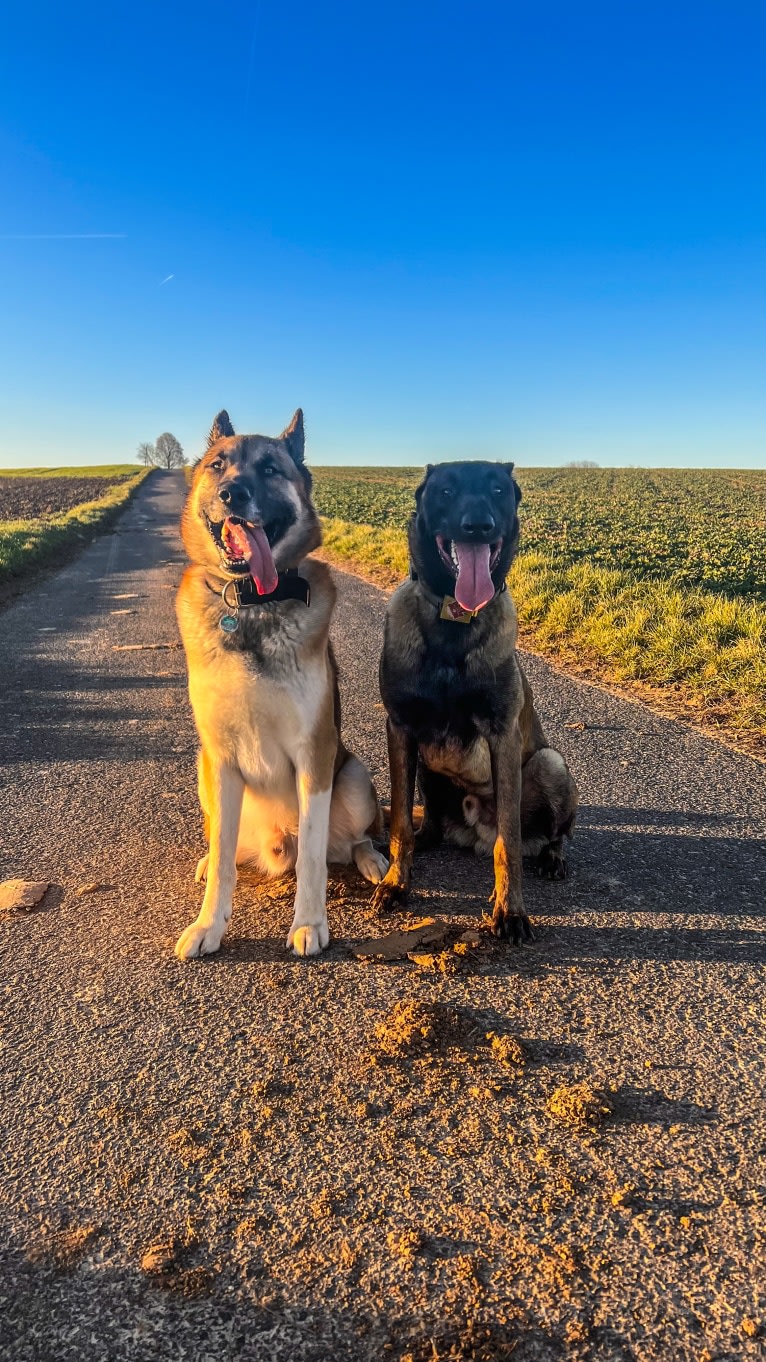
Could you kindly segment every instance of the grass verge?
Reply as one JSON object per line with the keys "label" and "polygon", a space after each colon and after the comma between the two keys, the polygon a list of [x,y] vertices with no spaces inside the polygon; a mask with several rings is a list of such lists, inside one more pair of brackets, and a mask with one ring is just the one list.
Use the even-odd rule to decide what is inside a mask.
{"label": "grass verge", "polygon": [[110,525],[151,470],[142,470],[123,479],[96,500],[84,503],[67,511],[56,513],[37,519],[5,521],[0,523],[0,588],[11,587],[30,572],[45,567],[65,550],[81,546]]}
{"label": "grass verge", "polygon": [[[0,469],[0,478],[31,477],[43,479],[65,477],[105,477],[135,480],[137,470],[134,465],[118,464],[120,465],[96,465],[6,469]],[[141,470],[145,475],[151,469]]]}
{"label": "grass verge", "polygon": [[[627,571],[604,568],[585,563],[562,565],[543,553],[525,553],[516,560],[508,579],[519,614],[522,646],[541,653],[567,671],[621,689],[660,712],[681,718],[766,761],[766,608],[759,602],[720,596],[707,590],[640,578]],[[407,573],[407,549],[405,533],[332,519],[324,522],[324,553],[329,560],[353,568],[387,589],[398,583]]]}

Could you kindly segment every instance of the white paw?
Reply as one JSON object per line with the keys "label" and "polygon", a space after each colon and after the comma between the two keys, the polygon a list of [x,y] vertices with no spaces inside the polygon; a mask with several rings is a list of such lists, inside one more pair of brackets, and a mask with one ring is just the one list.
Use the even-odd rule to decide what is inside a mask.
{"label": "white paw", "polygon": [[177,941],[175,948],[175,954],[179,959],[184,960],[196,958],[217,952],[219,948],[226,928],[226,924],[219,925],[205,926],[195,922],[185,929]]}
{"label": "white paw", "polygon": [[370,842],[366,841],[357,845],[354,849],[354,859],[358,869],[365,879],[374,884],[381,882],[387,872],[389,863],[383,854],[375,850]]}
{"label": "white paw", "polygon": [[207,877],[209,854],[205,854],[199,861],[195,873],[195,882],[199,883],[205,881]]}
{"label": "white paw", "polygon": [[287,940],[287,948],[292,948],[298,956],[318,955],[329,944],[329,929],[326,921],[316,924],[292,924]]}

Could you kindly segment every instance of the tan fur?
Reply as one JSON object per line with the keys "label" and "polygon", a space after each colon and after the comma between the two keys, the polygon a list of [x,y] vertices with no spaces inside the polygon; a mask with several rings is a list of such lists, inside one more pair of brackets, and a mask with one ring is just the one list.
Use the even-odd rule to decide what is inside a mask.
{"label": "tan fur", "polygon": [[[304,557],[322,538],[301,459],[290,454],[289,429],[278,441],[259,436],[213,438],[221,418],[215,418],[210,448],[197,465],[182,521],[182,536],[193,565],[186,570],[177,596],[177,615],[188,663],[190,697],[201,746],[197,784],[211,852],[199,862],[197,877],[208,879],[200,917],[181,935],[175,951],[183,959],[217,950],[230,917],[236,864],[254,864],[272,876],[298,867],[295,915],[288,942],[301,954],[316,954],[328,941],[325,901],[327,857],[346,863],[354,859],[362,872],[376,882],[385,871],[386,861],[373,848],[366,830],[379,824],[378,801],[368,772],[342,745],[336,669],[329,643],[329,628],[336,592],[326,565]],[[280,503],[295,510],[295,521],[271,548],[277,570],[298,566],[311,591],[310,606],[291,599],[240,609],[238,630],[232,637],[221,631],[220,620],[228,611],[219,594],[228,577],[204,517],[219,521],[224,513],[218,493],[233,477],[253,477],[260,460],[267,459],[278,470]],[[223,471],[210,467],[224,458]]]}

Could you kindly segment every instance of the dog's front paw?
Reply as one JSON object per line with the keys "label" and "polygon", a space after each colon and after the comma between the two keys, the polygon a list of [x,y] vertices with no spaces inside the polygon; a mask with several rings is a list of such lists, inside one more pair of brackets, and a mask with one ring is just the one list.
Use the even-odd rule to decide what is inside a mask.
{"label": "dog's front paw", "polygon": [[395,910],[398,904],[406,899],[408,891],[408,885],[404,884],[394,866],[391,866],[384,878],[377,886],[371,900],[372,908],[381,915]]}
{"label": "dog's front paw", "polygon": [[197,958],[217,952],[220,946],[225,930],[225,924],[201,925],[198,921],[188,926],[178,939],[175,948],[175,954],[179,959],[184,960]]}
{"label": "dog's front paw", "polygon": [[311,956],[316,955],[326,948],[329,942],[329,929],[326,921],[315,924],[299,924],[293,923],[287,939],[287,949],[292,948],[298,956]]}
{"label": "dog's front paw", "polygon": [[379,884],[387,873],[389,864],[385,856],[374,848],[369,840],[357,845],[354,849],[354,859],[358,869],[364,878],[374,884]]}
{"label": "dog's front paw", "polygon": [[522,907],[515,910],[509,905],[499,903],[496,897],[492,895],[489,902],[493,904],[492,923],[492,932],[501,939],[512,941],[514,945],[521,946],[523,939],[532,940],[533,936],[531,924]]}

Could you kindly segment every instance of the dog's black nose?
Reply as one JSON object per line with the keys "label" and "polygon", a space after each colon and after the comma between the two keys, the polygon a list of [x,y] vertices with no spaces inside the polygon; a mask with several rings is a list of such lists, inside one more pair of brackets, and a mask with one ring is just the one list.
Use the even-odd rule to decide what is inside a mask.
{"label": "dog's black nose", "polygon": [[460,523],[461,531],[471,537],[484,537],[492,534],[496,527],[496,522],[488,511],[474,511],[463,516]]}
{"label": "dog's black nose", "polygon": [[235,479],[225,484],[219,491],[219,499],[236,514],[246,510],[252,498],[252,490],[248,484]]}

